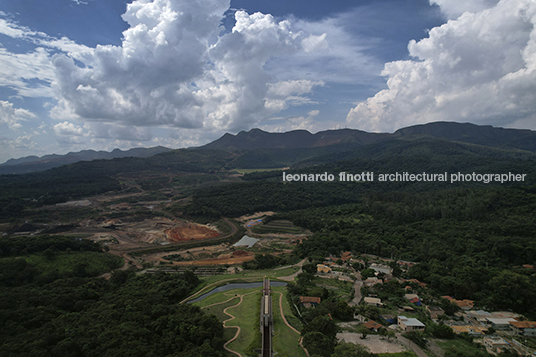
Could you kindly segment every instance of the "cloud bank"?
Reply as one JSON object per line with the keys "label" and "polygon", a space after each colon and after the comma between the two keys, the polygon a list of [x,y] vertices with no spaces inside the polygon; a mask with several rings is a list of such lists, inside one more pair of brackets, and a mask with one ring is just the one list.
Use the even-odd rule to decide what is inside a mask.
{"label": "cloud bank", "polygon": [[257,13],[250,15],[243,11],[235,12],[236,23],[231,32],[220,35],[224,29],[219,24],[230,4],[228,0],[156,0],[152,2],[140,0],[129,4],[123,18],[131,26],[124,33],[122,46],[98,46],[84,57],[75,58],[71,55],[57,54],[52,59],[55,72],[55,86],[60,98],[59,104],[52,111],[54,117],[61,120],[72,118],[128,126],[167,126],[175,128],[234,131],[251,127],[267,116],[293,105],[308,102],[306,96],[315,86],[323,85],[323,81],[301,80],[279,81],[264,69],[266,62],[273,57],[314,50],[316,37],[299,32],[294,33],[288,21],[278,21],[270,15]]}
{"label": "cloud bank", "polygon": [[[387,88],[353,108],[347,116],[347,124],[365,130],[388,131],[410,125],[435,121],[458,121],[536,129],[536,3],[532,0],[503,0],[494,5],[495,1],[481,1],[469,2],[472,6],[460,7],[464,10],[461,16],[429,31],[429,38],[409,42],[408,49],[413,60],[391,62],[386,64],[381,74],[387,78]],[[432,0],[433,3],[439,4],[448,16],[456,16],[455,6],[466,2],[451,0]],[[469,12],[474,8],[480,11]]]}

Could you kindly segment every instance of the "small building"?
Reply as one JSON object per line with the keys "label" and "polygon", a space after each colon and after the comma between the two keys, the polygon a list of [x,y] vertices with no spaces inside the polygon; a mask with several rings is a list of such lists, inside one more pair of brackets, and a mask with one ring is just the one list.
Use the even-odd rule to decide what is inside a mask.
{"label": "small building", "polygon": [[352,253],[350,252],[343,252],[341,256],[341,260],[346,263],[348,261],[352,258]]}
{"label": "small building", "polygon": [[444,314],[444,310],[442,308],[435,306],[427,306],[426,309],[430,314],[431,319],[437,319],[439,316]]}
{"label": "small building", "polygon": [[374,270],[377,274],[382,273],[386,275],[391,275],[392,273],[392,268],[391,268],[388,266],[382,264],[378,264],[374,263],[370,265],[370,268]]}
{"label": "small building", "polygon": [[510,322],[514,322],[518,321],[512,318],[492,318],[488,317],[487,319],[486,317],[487,325],[492,327],[496,330],[509,330],[510,328]]}
{"label": "small building", "polygon": [[332,272],[332,268],[329,267],[323,264],[317,264],[317,272],[319,273],[323,273],[328,274]]}
{"label": "small building", "polygon": [[300,301],[302,305],[306,308],[315,307],[321,302],[321,298],[320,297],[316,297],[300,296]]}
{"label": "small building", "polygon": [[372,320],[371,320],[361,325],[372,331],[376,332],[380,331],[378,330],[384,326]]}
{"label": "small building", "polygon": [[405,299],[406,299],[411,303],[415,304],[417,306],[421,306],[422,304],[420,298],[415,294],[405,294]]}
{"label": "small building", "polygon": [[424,331],[425,327],[425,325],[417,319],[415,318],[409,318],[402,315],[398,316],[398,327],[400,327],[404,332],[417,331]]}
{"label": "small building", "polygon": [[518,335],[525,336],[536,336],[536,322],[534,321],[516,321],[514,322],[510,322],[510,327],[512,331]]}
{"label": "small building", "polygon": [[459,334],[466,333],[472,336],[479,336],[483,335],[487,332],[487,328],[469,325],[464,325],[466,326],[450,326],[456,334]]}
{"label": "small building", "polygon": [[474,305],[474,302],[475,301],[466,299],[462,300],[456,300],[456,299],[452,301],[461,309],[464,310],[464,311],[473,309]]}
{"label": "small building", "polygon": [[473,320],[483,325],[487,325],[487,321],[486,318],[491,317],[492,317],[492,314],[483,310],[479,310],[475,311],[467,311],[464,315],[464,321],[468,323],[473,322],[470,320]]}
{"label": "small building", "polygon": [[364,281],[363,282],[364,286],[367,287],[373,286],[377,284],[383,284],[383,281],[380,279],[376,277],[372,277],[368,278]]}
{"label": "small building", "polygon": [[363,299],[366,304],[375,306],[379,307],[383,306],[383,303],[381,301],[381,299],[372,297],[364,297],[364,299]]}
{"label": "small building", "polygon": [[491,337],[484,337],[484,345],[492,351],[494,352],[498,352],[505,348],[510,346],[510,345],[507,341],[500,337],[496,337],[495,336]]}

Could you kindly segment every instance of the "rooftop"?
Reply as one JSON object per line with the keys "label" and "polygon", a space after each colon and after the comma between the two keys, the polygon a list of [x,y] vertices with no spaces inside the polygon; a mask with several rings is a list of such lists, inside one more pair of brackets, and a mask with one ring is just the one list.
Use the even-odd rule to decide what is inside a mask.
{"label": "rooftop", "polygon": [[415,318],[408,318],[404,316],[401,315],[397,318],[407,326],[425,327],[425,325],[417,319]]}

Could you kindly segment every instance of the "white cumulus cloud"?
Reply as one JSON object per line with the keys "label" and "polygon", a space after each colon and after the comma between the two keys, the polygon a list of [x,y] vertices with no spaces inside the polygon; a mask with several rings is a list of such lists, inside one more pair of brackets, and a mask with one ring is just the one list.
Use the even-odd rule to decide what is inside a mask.
{"label": "white cumulus cloud", "polygon": [[[409,42],[408,49],[414,60],[390,62],[386,64],[382,73],[387,79],[388,88],[359,104],[348,113],[347,122],[353,126],[369,130],[388,131],[413,124],[437,121],[468,121],[479,124],[490,124],[500,126],[536,128],[536,17],[536,3],[532,0],[502,0],[495,6],[475,13],[465,12],[458,18],[431,30],[427,39]],[[442,6],[457,1],[441,1]]]}
{"label": "white cumulus cloud", "polygon": [[19,123],[26,121],[30,119],[36,118],[35,114],[25,109],[21,108],[15,108],[13,104],[7,101],[0,100],[0,123],[6,124],[10,129],[19,129],[22,125]]}

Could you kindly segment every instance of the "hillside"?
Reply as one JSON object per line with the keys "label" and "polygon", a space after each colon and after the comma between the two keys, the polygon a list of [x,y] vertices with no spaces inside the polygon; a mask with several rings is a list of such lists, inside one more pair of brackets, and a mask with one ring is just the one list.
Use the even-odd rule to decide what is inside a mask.
{"label": "hillside", "polygon": [[11,159],[0,165],[0,175],[5,174],[19,174],[44,171],[49,169],[82,161],[87,161],[107,159],[108,160],[118,158],[133,157],[144,158],[153,156],[157,154],[167,152],[173,150],[159,146],[151,148],[134,148],[124,151],[116,149],[110,152],[105,151],[85,150],[78,152],[70,152],[64,155],[59,155],[53,154],[40,157],[34,156],[30,156],[17,159]]}
{"label": "hillside", "polygon": [[359,130],[351,129],[328,130],[312,134],[304,130],[298,130],[282,133],[269,133],[256,128],[249,131],[242,131],[235,135],[228,134],[200,148],[217,149],[235,151],[248,151],[260,149],[288,149],[322,147],[345,144],[346,145],[358,146],[394,140],[400,138],[406,138],[429,137],[475,144],[500,148],[536,151],[536,132],[527,130],[496,128],[491,126],[483,126],[467,123],[445,122],[436,122],[412,126],[400,129],[393,133],[371,133]]}

